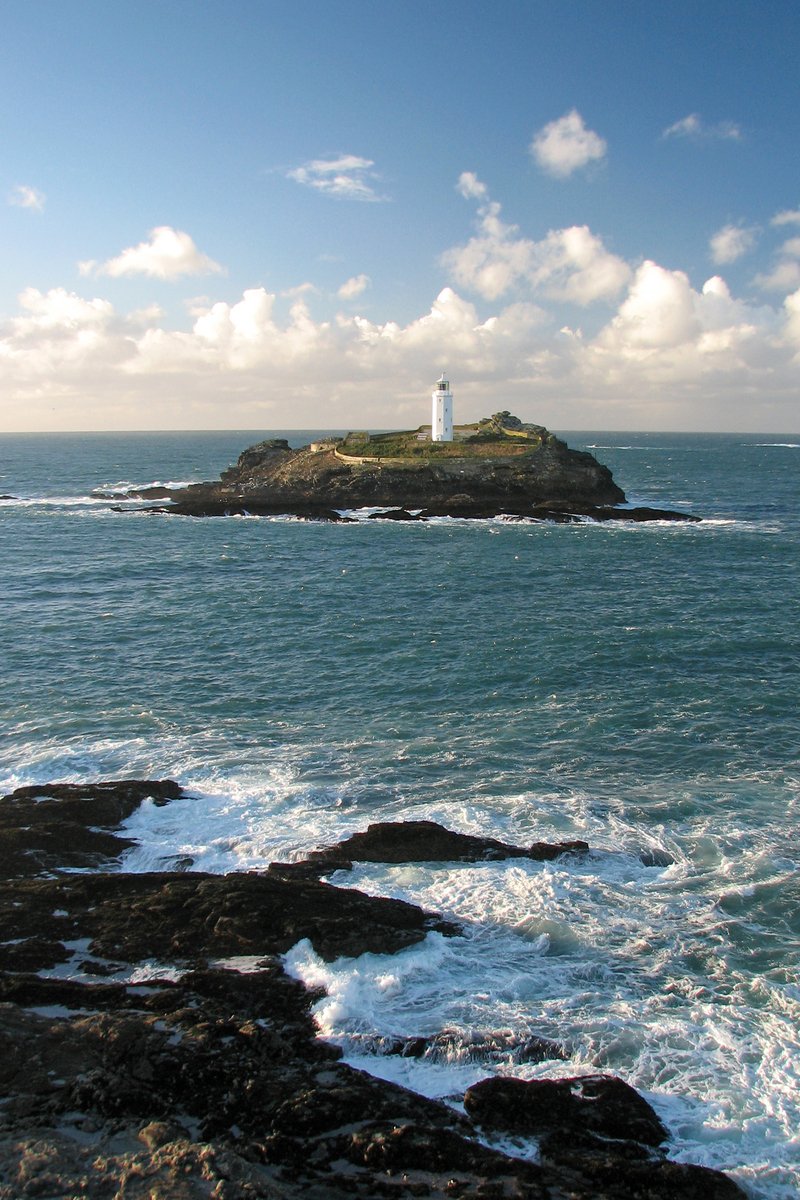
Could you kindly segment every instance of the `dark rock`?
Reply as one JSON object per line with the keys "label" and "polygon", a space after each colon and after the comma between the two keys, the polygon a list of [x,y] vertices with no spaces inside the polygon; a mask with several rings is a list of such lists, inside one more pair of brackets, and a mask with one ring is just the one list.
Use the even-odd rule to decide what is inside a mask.
{"label": "dark rock", "polygon": [[666,867],[674,864],[675,860],[667,851],[657,848],[650,848],[639,851],[639,859],[644,866],[661,867]]}
{"label": "dark rock", "polygon": [[145,798],[150,798],[159,806],[183,795],[181,787],[172,780],[150,781],[122,780],[83,785],[65,783],[21,787],[0,799],[0,877],[4,879],[22,875],[32,875],[64,868],[83,869],[110,864],[135,843],[113,833],[139,806]]}
{"label": "dark rock", "polygon": [[[153,513],[199,517],[260,516],[288,516],[303,520],[336,523],[346,523],[354,520],[323,504],[307,503],[286,504],[262,500],[255,496],[244,500],[222,497],[198,495],[185,497],[181,495],[170,507],[151,507],[147,511]],[[115,511],[131,511],[128,509],[118,509]]]}
{"label": "dark rock", "polygon": [[374,1046],[376,1052],[410,1058],[427,1058],[433,1061],[466,1061],[471,1062],[501,1060],[518,1064],[568,1059],[564,1046],[552,1040],[535,1036],[520,1038],[509,1032],[482,1032],[445,1029],[435,1035],[404,1038],[385,1039]]}
{"label": "dark rock", "polygon": [[410,512],[404,508],[396,508],[375,512],[370,514],[368,519],[375,520],[410,521],[415,522],[425,519],[419,514]]}
{"label": "dark rock", "polygon": [[168,499],[178,489],[161,485],[142,486],[115,490],[93,490],[91,494],[95,499],[122,500],[138,499],[147,500]]}
{"label": "dark rock", "polygon": [[[543,1107],[565,1112],[545,1127],[541,1166],[480,1145],[473,1122],[448,1107],[344,1065],[339,1050],[318,1039],[310,1009],[319,995],[287,977],[276,955],[306,936],[325,957],[397,949],[419,940],[432,927],[451,934],[456,928],[403,902],[370,897],[277,867],[267,873],[212,876],[180,872],[138,875],[61,872],[51,877],[18,877],[0,882],[0,916],[4,940],[0,979],[0,1200],[103,1200],[114,1195],[151,1200],[338,1200],[383,1197],[515,1196],[523,1200],[680,1200],[732,1200],[743,1193],[718,1173],[642,1158],[642,1142],[663,1137],[645,1102],[618,1080],[589,1076],[577,1108],[562,1098]],[[22,788],[3,802],[4,834],[14,834],[14,823],[61,811],[70,825],[98,820],[111,830],[143,796],[163,803],[180,793],[177,783],[128,781],[115,784]],[[467,1054],[536,1055],[538,1039],[515,1045],[501,1033],[462,1038]],[[510,1127],[504,1112],[527,1106],[489,1098],[485,1082],[467,1093],[482,1125]],[[420,1048],[421,1053],[458,1052],[455,1032],[445,1031]],[[239,954],[252,956],[257,967],[245,974],[208,961]],[[34,973],[70,961],[73,978]]]}
{"label": "dark rock", "polygon": [[277,462],[285,461],[290,448],[288,440],[279,438],[265,440],[247,449],[241,453],[235,466],[228,469],[222,473],[221,479],[237,478],[240,474],[267,467],[274,467]]}
{"label": "dark rock", "polygon": [[464,1098],[465,1111],[483,1127],[540,1137],[560,1132],[568,1138],[580,1133],[602,1138],[631,1141],[652,1147],[658,1146],[667,1138],[667,1131],[649,1104],[632,1088],[616,1077],[604,1075],[591,1075],[555,1080],[525,1080],[503,1077],[488,1078],[468,1089]]}
{"label": "dark rock", "polygon": [[329,872],[335,869],[349,869],[354,861],[394,863],[436,861],[497,861],[510,858],[528,858],[540,861],[551,861],[565,854],[588,852],[588,843],[581,841],[570,841],[556,844],[536,843],[529,847],[514,846],[497,840],[454,832],[433,821],[415,821],[372,823],[365,832],[355,834],[332,846],[313,852],[299,865],[300,869],[318,865]]}
{"label": "dark rock", "polygon": [[[153,874],[60,875],[57,879],[27,879],[0,883],[0,922],[16,956],[41,946],[42,965],[52,965],[51,943],[39,943],[42,928],[67,940],[89,939],[90,956],[135,962],[157,957],[160,961],[191,963],[213,956],[281,954],[300,940],[309,937],[322,957],[356,956],[366,952],[389,953],[421,941],[430,929],[452,936],[458,927],[402,901],[369,897],[354,889],[338,889],[316,880],[290,880],[271,874],[236,874],[216,876],[190,872],[168,872]],[[53,912],[65,913],[54,923]]]}
{"label": "dark rock", "polygon": [[618,520],[640,522],[665,521],[672,522],[699,522],[701,518],[687,513],[644,506],[638,506],[629,508],[600,507],[586,514],[594,520],[601,521]]}

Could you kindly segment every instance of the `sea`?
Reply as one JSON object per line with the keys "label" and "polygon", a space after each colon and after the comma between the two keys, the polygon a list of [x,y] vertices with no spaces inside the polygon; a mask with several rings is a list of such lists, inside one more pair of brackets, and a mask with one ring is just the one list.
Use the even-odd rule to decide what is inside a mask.
{"label": "sea", "polygon": [[[376,895],[400,897],[460,922],[459,937],[434,934],[402,953],[323,962],[306,940],[285,956],[289,972],[327,991],[315,1010],[321,1036],[340,1044],[351,1064],[456,1105],[466,1086],[494,1071],[538,1079],[599,1071],[620,1076],[646,1095],[670,1129],[670,1156],[728,1171],[754,1198],[787,1200],[800,1194],[800,435],[581,432],[562,435],[609,466],[631,501],[701,516],[699,524],[432,520],[427,523],[313,523],[287,517],[183,518],[142,512],[140,502],[123,500],[120,512],[94,492],[216,478],[245,447],[269,435],[301,445],[326,430],[201,433],[4,435],[0,446],[2,600],[1,791],[44,781],[172,777],[187,796],[159,809],[148,802],[126,823],[135,844],[120,869],[137,872],[181,865],[210,872],[249,871],[296,858],[382,820],[433,819],[452,829],[520,844],[584,839],[591,853],[550,862],[366,864],[331,879]],[[438,1051],[415,1059],[380,1053],[390,1039],[445,1031],[451,1034]],[[563,1044],[566,1061],[517,1062],[511,1047],[537,1035]],[[486,1034],[501,1035],[494,1055],[473,1052]],[[519,1141],[513,1152],[532,1157],[536,1147]]]}

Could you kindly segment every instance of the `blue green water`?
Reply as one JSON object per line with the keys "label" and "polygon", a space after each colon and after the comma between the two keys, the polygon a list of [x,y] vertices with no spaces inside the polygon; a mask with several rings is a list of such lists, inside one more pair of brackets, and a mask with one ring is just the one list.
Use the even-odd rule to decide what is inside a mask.
{"label": "blue green water", "polygon": [[[349,881],[371,891],[404,896],[462,919],[466,934],[452,943],[435,938],[395,959],[324,966],[300,946],[292,969],[330,989],[319,1023],[362,1064],[434,1094],[456,1094],[470,1068],[461,1063],[388,1065],[357,1054],[362,1035],[496,1027],[560,1037],[572,1052],[571,1062],[523,1068],[533,1075],[612,1069],[646,1092],[671,1127],[674,1155],[731,1170],[754,1195],[784,1200],[800,1191],[798,1130],[800,890],[798,883],[800,587],[800,437],[568,433],[570,446],[592,449],[634,501],[686,509],[705,518],[699,525],[551,525],[486,522],[313,524],[286,519],[189,519],[116,512],[90,492],[111,485],[213,478],[263,432],[218,434],[8,435],[0,443],[0,515],[3,608],[0,784],[126,776],[174,776],[194,798],[140,813],[130,824],[141,844],[125,867],[142,870],[186,852],[202,870],[246,869],[329,842],[374,820],[422,817],[516,841],[586,839],[596,852],[585,863],[364,867]],[[668,866],[644,866],[640,852],[657,850]]]}

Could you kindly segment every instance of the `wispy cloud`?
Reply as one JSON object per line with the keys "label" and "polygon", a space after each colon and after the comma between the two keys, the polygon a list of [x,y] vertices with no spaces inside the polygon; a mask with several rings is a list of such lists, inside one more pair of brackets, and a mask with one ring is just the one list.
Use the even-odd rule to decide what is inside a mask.
{"label": "wispy cloud", "polygon": [[775,215],[771,220],[771,225],[778,227],[794,224],[800,225],[800,210],[783,210]]}
{"label": "wispy cloud", "polygon": [[562,117],[547,124],[535,134],[529,148],[534,159],[543,170],[557,178],[566,178],[591,162],[606,157],[607,142],[596,133],[587,128],[580,113],[574,108]]}
{"label": "wispy cloud", "polygon": [[710,255],[713,261],[719,265],[732,263],[736,261],[752,249],[758,235],[758,230],[754,227],[746,227],[728,224],[716,232],[711,238],[709,243]]}
{"label": "wispy cloud", "polygon": [[[786,293],[793,292],[800,287],[800,237],[793,237],[783,242],[775,256],[772,268],[767,274],[761,273],[755,277],[754,283],[766,291],[770,291]],[[783,224],[794,223],[787,221]]]}
{"label": "wispy cloud", "polygon": [[375,161],[352,155],[342,155],[332,159],[315,159],[286,172],[288,178],[298,183],[328,195],[340,198],[371,202],[381,201],[387,199],[376,191],[375,185],[380,177],[373,169]]}
{"label": "wispy cloud", "polygon": [[696,141],[706,141],[721,140],[740,141],[744,138],[740,127],[731,121],[723,121],[711,124],[707,124],[697,113],[692,113],[669,126],[662,133],[662,138],[686,138]]}
{"label": "wispy cloud", "polygon": [[28,185],[17,185],[8,196],[8,203],[13,206],[24,208],[40,212],[44,210],[46,200],[46,196],[36,188]]}
{"label": "wispy cloud", "polygon": [[122,277],[142,275],[165,280],[173,280],[183,276],[192,276],[224,273],[224,268],[199,250],[188,233],[164,225],[151,230],[148,240],[123,250],[119,255],[102,263],[92,260],[78,263],[80,273],[85,276],[99,276]]}

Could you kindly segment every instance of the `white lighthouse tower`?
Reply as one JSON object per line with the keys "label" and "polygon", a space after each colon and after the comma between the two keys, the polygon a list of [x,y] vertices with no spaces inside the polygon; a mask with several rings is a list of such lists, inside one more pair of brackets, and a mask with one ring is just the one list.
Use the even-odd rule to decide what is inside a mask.
{"label": "white lighthouse tower", "polygon": [[432,413],[431,440],[435,442],[453,442],[453,400],[449,383],[443,373],[432,392]]}

